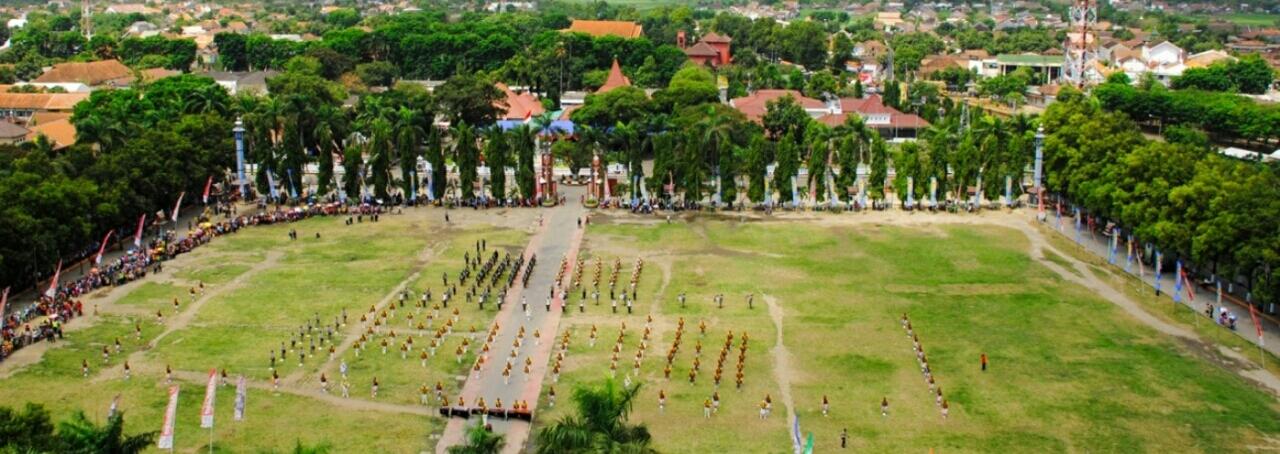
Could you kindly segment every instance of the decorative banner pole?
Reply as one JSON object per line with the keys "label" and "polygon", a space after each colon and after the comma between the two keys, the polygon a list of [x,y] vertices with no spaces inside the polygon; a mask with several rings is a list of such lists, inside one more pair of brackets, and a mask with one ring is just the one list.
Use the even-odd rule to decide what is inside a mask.
{"label": "decorative banner pole", "polygon": [[238,117],[236,121],[233,131],[235,139],[237,166],[237,183],[239,186],[242,200],[247,199],[248,195],[247,188],[248,186],[245,174],[245,156],[244,135],[246,131],[243,125],[242,119]]}

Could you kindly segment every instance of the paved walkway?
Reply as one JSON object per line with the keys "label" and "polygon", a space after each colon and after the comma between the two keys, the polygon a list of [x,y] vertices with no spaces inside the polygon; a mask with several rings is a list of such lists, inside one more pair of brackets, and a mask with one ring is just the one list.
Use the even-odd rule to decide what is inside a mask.
{"label": "paved walkway", "polygon": [[[546,297],[555,280],[562,258],[568,257],[570,269],[566,271],[564,284],[569,285],[584,231],[576,223],[586,212],[577,201],[582,188],[562,188],[568,201],[566,205],[544,210],[545,218],[525,251],[526,260],[534,253],[538,258],[527,288],[515,287],[508,295],[502,310],[494,318],[499,327],[488,358],[478,378],[470,373],[461,393],[467,405],[472,405],[482,396],[490,407],[499,398],[508,409],[517,400],[527,401],[530,410],[536,414],[540,391],[562,314],[558,291],[550,312],[545,309]],[[530,436],[530,422],[488,418],[495,431],[506,436],[505,454],[522,452]],[[451,418],[437,447],[437,453],[444,453],[448,447],[464,443],[465,426],[479,422],[479,416],[468,419]],[[514,360],[509,384],[503,382],[502,370],[511,353],[516,335],[522,325],[526,331],[525,341]],[[532,316],[527,319],[520,305],[522,295],[527,299]],[[532,358],[531,373],[526,376],[522,370],[526,358]],[[532,335],[535,330],[540,332],[540,341],[535,343]]]}
{"label": "paved walkway", "polygon": [[[1236,298],[1226,295],[1227,287],[1223,288],[1223,296],[1220,304],[1215,287],[1198,285],[1194,290],[1195,299],[1191,301],[1187,296],[1185,286],[1180,297],[1180,303],[1203,315],[1206,305],[1211,303],[1216,307],[1226,306],[1237,318],[1237,328],[1234,333],[1257,345],[1258,340],[1254,323],[1250,316],[1248,307]],[[1053,211],[1048,211],[1044,225],[1052,230],[1057,230],[1066,238],[1077,243],[1080,247],[1105,261],[1109,259],[1110,237],[1095,233],[1091,234],[1082,221],[1082,229],[1077,236],[1074,218],[1065,215],[1061,218],[1061,229]],[[1259,310],[1259,318],[1263,326],[1264,348],[1273,354],[1280,355],[1280,324],[1275,323],[1275,319],[1266,317]],[[1166,269],[1162,269],[1162,278],[1160,282],[1162,293],[1158,298],[1172,304],[1175,285],[1174,267],[1170,266]],[[1146,292],[1154,296],[1155,277],[1153,269],[1149,266],[1142,270],[1140,280]],[[1124,270],[1126,265],[1126,243],[1123,237],[1117,246],[1114,266]],[[1136,277],[1140,275],[1140,269],[1136,261],[1129,268],[1129,273]],[[1205,323],[1212,322],[1205,316]]]}

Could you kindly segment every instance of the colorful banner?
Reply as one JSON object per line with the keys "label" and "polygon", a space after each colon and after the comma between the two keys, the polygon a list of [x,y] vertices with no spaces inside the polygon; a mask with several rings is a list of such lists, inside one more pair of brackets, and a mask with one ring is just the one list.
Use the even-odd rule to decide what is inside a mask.
{"label": "colorful banner", "polygon": [[235,422],[243,420],[247,396],[246,378],[242,375],[237,379],[234,417]]}
{"label": "colorful banner", "polygon": [[169,400],[165,412],[161,431],[158,439],[157,446],[160,449],[167,449],[172,450],[174,446],[174,441],[176,414],[178,401],[179,389],[178,385],[173,385],[168,389]]}
{"label": "colorful banner", "polygon": [[1109,242],[1108,259],[1108,264],[1114,265],[1115,263],[1118,244],[1120,234],[1120,230],[1118,228],[1114,228]]}
{"label": "colorful banner", "polygon": [[185,191],[179,194],[180,195],[176,203],[171,217],[172,221],[176,223],[179,218],[180,209],[183,199],[185,196]]}
{"label": "colorful banner", "polygon": [[55,296],[56,294],[58,282],[60,278],[60,274],[62,267],[62,262],[63,261],[59,260],[55,273],[52,279],[48,288],[45,293],[45,295],[51,298]]}
{"label": "colorful banner", "polygon": [[211,189],[212,180],[212,176],[209,176],[206,182],[203,193],[202,199],[202,203],[208,204],[208,199],[210,195]]}
{"label": "colorful banner", "polygon": [[937,190],[937,180],[936,176],[930,176],[930,195],[931,207],[937,208],[938,204],[936,196]]}
{"label": "colorful banner", "polygon": [[142,243],[142,238],[145,227],[146,214],[144,212],[141,216],[138,222],[138,225],[135,233],[134,242],[135,247],[140,248]]}
{"label": "colorful banner", "polygon": [[107,418],[110,419],[117,413],[119,403],[121,396],[120,394],[116,394],[110,403],[108,411]]}
{"label": "colorful banner", "polygon": [[907,207],[910,208],[914,206],[914,179],[915,178],[908,176],[907,181]]}
{"label": "colorful banner", "polygon": [[1188,277],[1184,269],[1180,269],[1179,273],[1180,279],[1182,279],[1186,289],[1188,300],[1188,302],[1194,302],[1195,298],[1195,287],[1192,281]]}
{"label": "colorful banner", "polygon": [[1252,302],[1248,303],[1251,318],[1255,327],[1256,334],[1258,338],[1258,344],[1260,347],[1264,346],[1264,337],[1262,327],[1259,319],[1256,313],[1256,310]]}
{"label": "colorful banner", "polygon": [[1157,293],[1161,292],[1162,264],[1162,253],[1157,250],[1155,254],[1155,261],[1154,286]]}
{"label": "colorful banner", "polygon": [[1005,205],[1010,208],[1013,204],[1012,193],[1012,177],[1007,175],[1006,174],[1005,187]]}
{"label": "colorful banner", "polygon": [[96,255],[94,261],[95,264],[101,264],[102,257],[105,251],[105,248],[114,232],[114,230],[110,230],[104,237],[101,243],[99,250]]}
{"label": "colorful banner", "polygon": [[1127,238],[1127,252],[1125,268],[1124,269],[1126,273],[1131,273],[1133,261],[1134,261],[1133,236],[1132,234],[1129,234]]}
{"label": "colorful banner", "polygon": [[799,422],[799,417],[800,416],[796,415],[793,420],[792,432],[793,440],[793,450],[797,452],[801,451],[803,443],[802,438]]}
{"label": "colorful banner", "polygon": [[1182,264],[1180,259],[1175,261],[1175,274],[1174,278],[1175,282],[1174,291],[1172,295],[1174,302],[1181,302],[1181,294],[1183,289],[1182,270]]}
{"label": "colorful banner", "polygon": [[293,180],[292,168],[286,168],[288,180],[290,191],[290,198],[294,199],[298,199],[298,193]]}
{"label": "colorful banner", "polygon": [[212,428],[214,421],[214,408],[217,385],[217,376],[216,370],[211,368],[206,386],[206,393],[202,404],[201,413],[201,419],[200,428]]}
{"label": "colorful banner", "polygon": [[269,188],[269,192],[272,199],[278,199],[278,194],[275,183],[274,178],[270,169],[268,168],[265,173],[266,173],[267,181]]}

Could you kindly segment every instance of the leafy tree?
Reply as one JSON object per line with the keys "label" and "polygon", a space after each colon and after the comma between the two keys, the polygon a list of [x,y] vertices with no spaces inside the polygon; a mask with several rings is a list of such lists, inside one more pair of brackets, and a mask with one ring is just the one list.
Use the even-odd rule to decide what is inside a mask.
{"label": "leafy tree", "polygon": [[489,125],[495,122],[502,110],[498,106],[505,103],[504,95],[489,78],[474,74],[460,74],[451,77],[435,91],[436,99],[450,119],[450,123],[465,123],[473,125]]}
{"label": "leafy tree", "polygon": [[663,112],[673,112],[687,106],[719,102],[719,94],[714,75],[709,70],[693,63],[687,65],[673,76],[668,87],[654,94],[653,103],[655,110]]}
{"label": "leafy tree", "polygon": [[599,128],[608,127],[618,123],[628,123],[645,117],[652,109],[652,104],[642,89],[624,86],[613,89],[604,93],[589,94],[582,106],[571,113],[571,119],[576,123],[586,124]]}
{"label": "leafy tree", "polygon": [[505,169],[509,166],[511,159],[511,149],[506,139],[507,135],[497,128],[495,128],[486,134],[486,143],[484,151],[484,159],[490,169],[491,177],[490,187],[494,197],[502,198],[507,195]]}
{"label": "leafy tree", "polygon": [[388,87],[392,85],[398,76],[398,69],[393,64],[383,61],[374,61],[376,62],[363,63],[356,66],[356,74],[365,85],[372,86],[377,86]]}
{"label": "leafy tree", "polygon": [[245,71],[249,69],[249,59],[247,53],[247,37],[241,34],[229,32],[222,32],[215,35],[214,39],[214,43],[218,50],[218,61],[223,69],[229,71]]}
{"label": "leafy tree", "polygon": [[105,424],[100,426],[88,420],[83,412],[77,411],[67,420],[59,424],[58,437],[63,445],[63,452],[73,453],[122,454],[139,453],[150,447],[158,433],[150,432],[133,435],[125,435],[123,413],[118,412],[110,417]]}
{"label": "leafy tree", "polygon": [[793,202],[792,185],[792,178],[797,175],[801,159],[795,132],[789,132],[777,143],[773,186],[780,194],[779,201],[784,202]]}
{"label": "leafy tree", "polygon": [[627,419],[640,389],[639,385],[628,388],[619,386],[614,380],[608,379],[602,385],[577,387],[573,392],[575,413],[564,417],[538,431],[536,449],[538,453],[630,452],[635,453],[649,453],[656,452],[651,446],[651,436],[644,425],[629,425]]}
{"label": "leafy tree", "polygon": [[884,191],[885,183],[887,178],[888,156],[887,144],[878,135],[873,133],[870,150],[870,172],[868,186],[869,194],[876,199],[880,199],[884,197]]}
{"label": "leafy tree", "polygon": [[807,125],[811,120],[807,113],[796,101],[794,97],[787,95],[766,102],[766,112],[763,118],[763,124],[770,137],[776,140],[790,134],[795,141],[802,140],[802,135]]}
{"label": "leafy tree", "polygon": [[481,424],[477,423],[467,427],[465,437],[466,441],[465,445],[451,446],[447,449],[448,454],[496,454],[500,452],[505,445],[505,436],[495,433]]}
{"label": "leafy tree", "polygon": [[523,197],[528,198],[534,197],[536,190],[535,159],[536,150],[535,139],[535,132],[529,129],[528,125],[522,125],[510,131],[512,148],[515,152],[517,161],[516,176],[517,184]]}

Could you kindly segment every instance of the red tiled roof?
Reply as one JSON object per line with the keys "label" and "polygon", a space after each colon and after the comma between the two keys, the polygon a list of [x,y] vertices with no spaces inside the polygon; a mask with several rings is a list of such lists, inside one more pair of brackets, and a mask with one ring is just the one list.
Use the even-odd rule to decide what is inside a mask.
{"label": "red tiled roof", "polygon": [[707,43],[706,41],[700,41],[684,50],[686,54],[691,57],[718,57],[719,55],[718,51]]}
{"label": "red tiled roof", "polygon": [[794,90],[766,89],[757,91],[746,97],[731,99],[730,104],[745,115],[749,119],[757,122],[761,121],[767,110],[768,102],[788,95],[794,98],[799,105],[806,109],[822,109],[826,107],[822,101],[816,99],[805,97],[799,92]]}
{"label": "red tiled roof", "polygon": [[830,114],[820,117],[816,120],[832,127],[842,125],[848,116],[856,114],[861,116],[876,115],[889,115],[888,127],[898,129],[920,129],[928,127],[929,123],[922,118],[914,114],[906,114],[884,105],[879,95],[872,95],[862,99],[852,98],[840,98],[841,114]]}
{"label": "red tiled roof", "polygon": [[569,28],[564,31],[585,33],[596,37],[605,36],[616,36],[629,39],[633,38],[637,38],[642,35],[643,27],[635,22],[627,21],[606,21],[584,20],[573,20]]}
{"label": "red tiled roof", "polygon": [[505,106],[500,105],[497,107],[506,109],[502,118],[509,120],[524,120],[542,114],[545,110],[540,102],[533,95],[526,91],[517,94],[506,85],[500,82],[495,85],[505,93]]}
{"label": "red tiled roof", "polygon": [[75,144],[76,140],[76,127],[68,120],[64,119],[33,126],[27,136],[27,140],[33,140],[42,135],[47,137],[55,149],[61,149]]}
{"label": "red tiled roof", "polygon": [[103,85],[109,82],[121,82],[126,83],[132,81],[133,77],[132,71],[117,60],[104,60],[84,63],[72,62],[56,64],[49,70],[34,80],[35,83],[81,83],[91,86]]}
{"label": "red tiled roof", "polygon": [[614,59],[608,76],[605,82],[595,93],[603,93],[622,86],[630,86],[631,84],[629,80],[622,72],[617,59]]}
{"label": "red tiled roof", "polygon": [[732,41],[730,37],[718,34],[714,32],[710,32],[702,38],[701,42],[716,43],[729,43]]}

